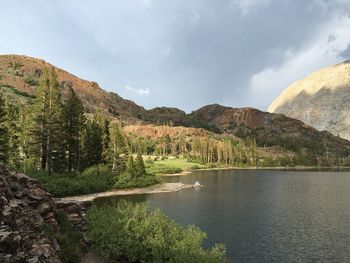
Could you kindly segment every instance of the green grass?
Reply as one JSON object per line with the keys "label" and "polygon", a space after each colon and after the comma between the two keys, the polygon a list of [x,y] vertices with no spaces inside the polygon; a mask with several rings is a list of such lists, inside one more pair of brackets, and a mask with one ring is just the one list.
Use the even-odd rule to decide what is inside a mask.
{"label": "green grass", "polygon": [[151,162],[146,162],[145,164],[147,173],[159,175],[168,174],[172,174],[179,173],[185,171],[189,171],[199,169],[207,168],[207,166],[199,163],[192,162],[188,162],[187,159],[183,158],[176,158],[172,159],[168,159]]}

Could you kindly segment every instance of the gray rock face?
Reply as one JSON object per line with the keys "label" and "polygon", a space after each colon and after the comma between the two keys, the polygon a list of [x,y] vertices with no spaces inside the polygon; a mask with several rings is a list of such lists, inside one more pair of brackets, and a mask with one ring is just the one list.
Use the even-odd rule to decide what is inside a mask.
{"label": "gray rock face", "polygon": [[60,246],[55,238],[47,236],[43,230],[44,227],[50,226],[56,230],[60,230],[56,218],[58,211],[62,211],[66,213],[71,223],[75,228],[83,233],[83,244],[89,241],[86,235],[88,228],[85,218],[86,206],[89,204],[75,203],[56,203],[49,193],[44,190],[42,185],[37,181],[19,173],[9,173],[0,162],[0,263],[28,262],[36,263],[45,262],[56,263],[61,262],[59,258]]}
{"label": "gray rock face", "polygon": [[28,177],[22,174],[11,174],[6,171],[4,167],[0,163],[0,262],[61,262],[58,256],[60,249],[56,240],[52,239],[45,235],[42,229],[45,224],[50,224],[53,228],[57,228],[57,223],[55,216],[57,212],[56,207],[50,195],[44,190],[39,182]]}
{"label": "gray rock face", "polygon": [[277,97],[268,108],[268,112],[278,113],[282,113],[290,117],[298,119],[314,127],[319,130],[326,130],[337,136],[338,135],[343,138],[350,140],[350,62],[346,62],[322,69],[309,75],[303,79],[292,84]]}

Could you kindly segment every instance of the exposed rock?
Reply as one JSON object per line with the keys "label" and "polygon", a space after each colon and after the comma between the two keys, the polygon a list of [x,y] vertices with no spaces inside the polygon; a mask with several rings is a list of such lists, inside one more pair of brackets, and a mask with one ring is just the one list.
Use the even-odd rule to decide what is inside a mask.
{"label": "exposed rock", "polygon": [[290,117],[298,119],[314,127],[319,130],[326,130],[337,136],[338,135],[346,139],[350,139],[350,62],[349,61],[322,69],[311,74],[301,80],[297,81],[291,85],[276,98],[268,108],[268,112],[282,113]]}
{"label": "exposed rock", "polygon": [[[0,262],[61,262],[58,256],[59,248],[57,245],[57,241],[53,240],[46,236],[42,230],[45,224],[50,224],[53,228],[57,228],[57,222],[55,219],[56,208],[54,203],[49,194],[43,190],[42,186],[35,180],[21,174],[9,174],[1,164],[0,165],[0,225]],[[45,217],[48,211],[53,211],[51,217]]]}
{"label": "exposed rock", "polygon": [[56,239],[52,236],[47,236],[44,228],[49,226],[55,231],[59,231],[59,226],[56,219],[59,211],[64,211],[67,215],[71,223],[79,230],[83,232],[84,242],[88,242],[89,240],[85,232],[89,229],[84,217],[86,212],[86,206],[89,204],[73,203],[68,203],[56,205],[50,194],[46,192],[38,181],[19,173],[8,173],[2,164],[0,164],[0,262],[8,263],[21,262],[49,262],[56,263],[61,262],[59,258],[60,247]]}
{"label": "exposed rock", "polygon": [[91,205],[90,203],[76,202],[75,201],[69,202],[59,202],[59,200],[56,204],[59,211],[61,211],[65,212],[68,216],[68,218],[72,224],[74,226],[81,232],[83,233],[84,240],[85,242],[89,242],[88,238],[84,234],[88,229],[88,224],[85,218],[86,212],[86,208],[90,206]]}

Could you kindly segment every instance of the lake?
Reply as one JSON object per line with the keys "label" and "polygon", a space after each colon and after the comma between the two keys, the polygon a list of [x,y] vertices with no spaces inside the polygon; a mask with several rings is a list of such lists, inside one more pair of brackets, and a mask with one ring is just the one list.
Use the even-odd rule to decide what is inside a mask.
{"label": "lake", "polygon": [[188,189],[173,193],[107,198],[96,200],[97,204],[108,202],[124,198],[138,202],[146,202],[153,208],[159,208],[177,222],[183,225],[194,224],[209,235],[205,245],[212,245],[216,242],[226,243],[228,257],[235,262],[350,262],[350,172],[287,171],[267,170],[218,170],[216,171],[197,171],[186,176],[164,178],[167,182],[180,181],[193,184],[196,180],[205,186],[199,189]]}

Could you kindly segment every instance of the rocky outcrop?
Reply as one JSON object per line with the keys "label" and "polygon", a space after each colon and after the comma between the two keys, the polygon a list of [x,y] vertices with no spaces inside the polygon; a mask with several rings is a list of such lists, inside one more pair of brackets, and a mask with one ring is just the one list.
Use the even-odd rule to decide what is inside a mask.
{"label": "rocky outcrop", "polygon": [[86,234],[88,230],[88,224],[85,217],[86,215],[86,210],[90,205],[92,203],[86,202],[77,202],[79,201],[64,202],[56,201],[56,205],[58,210],[63,212],[67,215],[69,220],[74,227],[82,233],[84,238],[84,242],[89,242],[89,240],[86,235]]}
{"label": "rocky outcrop", "polygon": [[43,262],[61,262],[59,258],[60,247],[54,236],[49,236],[45,230],[49,228],[55,231],[59,231],[59,225],[56,219],[60,210],[65,212],[73,226],[83,233],[87,231],[88,227],[84,217],[86,205],[76,203],[56,204],[54,200],[49,193],[45,191],[41,183],[22,174],[18,173],[9,173],[0,163],[0,262],[8,263],[19,262],[28,262],[32,263]]}
{"label": "rocky outcrop", "polygon": [[350,61],[346,62],[322,69],[309,75],[303,79],[292,84],[277,97],[268,108],[268,112],[282,113],[290,117],[298,119],[314,127],[319,130],[327,130],[336,136],[338,135],[343,138],[350,139]]}
{"label": "rocky outcrop", "polygon": [[4,168],[4,166],[0,165],[0,225],[0,262],[29,262],[33,263],[38,262],[60,262],[58,255],[60,248],[56,240],[50,238],[44,234],[43,228],[47,225],[57,228],[57,222],[55,216],[57,212],[56,207],[50,195],[45,191],[40,183],[22,174],[9,174]]}

